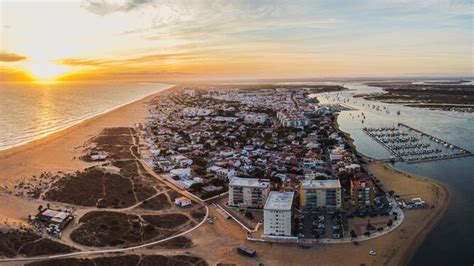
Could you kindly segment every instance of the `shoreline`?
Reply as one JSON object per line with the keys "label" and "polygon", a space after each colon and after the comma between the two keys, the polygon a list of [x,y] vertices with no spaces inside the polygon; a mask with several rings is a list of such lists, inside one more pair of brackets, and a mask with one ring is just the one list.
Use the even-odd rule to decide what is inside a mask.
{"label": "shoreline", "polygon": [[[367,165],[379,162],[385,167],[388,167],[390,171],[403,175],[409,178],[412,178],[417,180],[429,182],[440,188],[442,192],[440,197],[441,205],[436,208],[436,212],[430,217],[429,223],[418,231],[412,238],[408,244],[399,249],[397,253],[393,254],[386,263],[393,265],[408,265],[424,242],[428,234],[434,229],[446,212],[449,206],[451,199],[451,193],[448,187],[444,184],[436,180],[426,177],[416,175],[402,171],[396,168],[391,164],[364,154],[362,152],[358,151],[351,134],[344,131],[340,128],[338,121],[338,115],[336,115],[336,119],[334,123],[335,128],[345,136],[349,145],[355,152],[357,154],[362,157],[365,161],[369,160],[372,162],[366,162]],[[397,260],[395,264],[393,260]],[[371,172],[367,169],[369,173]]]}
{"label": "shoreline", "polygon": [[405,254],[399,257],[401,258],[396,264],[404,265],[408,265],[415,255],[426,239],[427,235],[434,229],[444,215],[448,208],[451,200],[452,195],[450,191],[446,185],[436,180],[426,177],[419,176],[402,171],[395,168],[391,165],[384,162],[383,164],[389,167],[391,171],[393,171],[409,177],[430,182],[436,185],[442,189],[441,206],[439,206],[429,222],[429,225],[421,230],[414,236],[412,241],[405,247],[406,251],[401,252]]}
{"label": "shoreline", "polygon": [[82,155],[83,149],[89,140],[100,132],[103,128],[110,127],[133,126],[143,121],[149,114],[148,103],[158,95],[177,87],[177,85],[170,85],[169,87],[162,90],[98,115],[86,119],[82,122],[69,127],[28,143],[5,150],[0,151],[0,169],[2,169],[2,173],[0,173],[0,187],[9,187],[15,184],[18,180],[30,178],[35,175],[45,172],[73,172],[79,169],[83,169],[93,165],[77,158]]}
{"label": "shoreline", "polygon": [[69,129],[76,126],[89,121],[90,120],[114,111],[121,108],[134,103],[139,102],[145,99],[158,94],[164,91],[171,89],[177,85],[174,84],[158,83],[169,86],[165,88],[163,88],[159,91],[130,101],[116,106],[88,117],[84,118],[80,118],[80,119],[64,126],[58,129],[41,135],[37,138],[21,142],[5,149],[0,149],[0,160],[4,154],[9,152],[9,151],[20,147],[26,145],[36,142],[49,137],[53,135]]}

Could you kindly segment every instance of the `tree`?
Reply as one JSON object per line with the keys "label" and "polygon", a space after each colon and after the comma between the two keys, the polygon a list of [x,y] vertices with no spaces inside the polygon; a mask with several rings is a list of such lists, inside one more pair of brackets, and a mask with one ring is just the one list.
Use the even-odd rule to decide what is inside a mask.
{"label": "tree", "polygon": [[370,222],[369,220],[366,226],[366,230],[369,231],[375,230],[375,228]]}
{"label": "tree", "polygon": [[203,167],[207,165],[207,161],[204,158],[196,156],[194,156],[190,158],[192,159],[194,164],[200,166],[202,166]]}
{"label": "tree", "polygon": [[357,235],[354,230],[351,230],[350,232],[351,238],[356,238],[357,236]]}
{"label": "tree", "polygon": [[155,226],[151,224],[147,224],[145,227],[145,231],[150,232],[156,231],[155,230]]}
{"label": "tree", "polygon": [[391,220],[390,218],[387,224],[388,227],[391,227],[393,224],[392,218]]}
{"label": "tree", "polygon": [[214,178],[210,180],[210,184],[211,184],[215,186],[224,186],[225,183],[224,180],[218,178]]}
{"label": "tree", "polygon": [[42,211],[43,207],[42,205],[39,205],[38,210],[40,213]]}
{"label": "tree", "polygon": [[47,209],[50,209],[50,203],[47,203]]}
{"label": "tree", "polygon": [[188,188],[193,191],[197,191],[201,190],[201,188],[205,185],[202,183],[195,183],[193,184]]}
{"label": "tree", "polygon": [[245,217],[251,220],[253,220],[254,217],[252,213],[248,211],[245,213]]}

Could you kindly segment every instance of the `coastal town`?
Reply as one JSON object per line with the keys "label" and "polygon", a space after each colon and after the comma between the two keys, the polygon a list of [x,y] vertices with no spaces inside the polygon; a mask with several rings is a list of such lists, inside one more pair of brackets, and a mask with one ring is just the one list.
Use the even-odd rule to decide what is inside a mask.
{"label": "coastal town", "polygon": [[[204,265],[221,262],[282,264],[286,258],[269,256],[270,249],[291,249],[293,253],[302,255],[300,265],[312,260],[305,249],[324,246],[331,247],[324,255],[327,261],[343,264],[349,263],[331,254],[344,249],[362,261],[382,262],[392,257],[387,250],[403,249],[403,241],[394,238],[407,237],[420,229],[419,224],[432,215],[432,207],[438,212],[446,194],[435,184],[388,170],[385,162],[375,160],[357,153],[351,138],[338,128],[337,117],[341,108],[319,104],[318,97],[323,93],[345,90],[344,86],[326,85],[300,86],[254,85],[199,85],[195,86],[176,86],[143,101],[144,115],[142,122],[129,126],[99,128],[92,138],[87,130],[87,138],[71,161],[85,166],[75,171],[42,172],[39,176],[21,178],[18,182],[1,188],[1,199],[25,206],[17,215],[9,203],[1,208],[10,214],[11,220],[4,220],[2,226],[6,228],[3,253],[7,258],[0,261],[42,260],[54,257],[51,263],[86,254],[91,262],[99,262],[97,255],[129,251],[133,253],[105,258],[126,261],[165,261],[187,265]],[[217,257],[208,254],[218,242],[222,246]],[[152,249],[160,255],[151,255],[142,250]]]}
{"label": "coastal town", "polygon": [[403,220],[402,208],[408,209],[425,207],[426,203],[420,198],[401,198],[392,191],[386,191],[380,181],[367,172],[364,166],[366,159],[356,153],[353,146],[346,136],[338,130],[335,121],[338,112],[318,104],[313,95],[319,92],[344,89],[339,87],[304,88],[297,90],[282,86],[273,88],[184,88],[180,91],[158,98],[146,122],[140,126],[140,136],[145,139],[146,147],[143,152],[146,163],[169,182],[202,201],[210,202],[242,226],[249,234],[248,239],[258,241],[301,243],[323,242],[327,243],[362,240],[391,231]]}

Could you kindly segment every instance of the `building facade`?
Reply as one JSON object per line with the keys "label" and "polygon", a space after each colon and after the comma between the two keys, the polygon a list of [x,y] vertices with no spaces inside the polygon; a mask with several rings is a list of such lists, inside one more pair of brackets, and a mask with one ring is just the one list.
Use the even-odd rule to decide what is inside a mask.
{"label": "building facade", "polygon": [[242,115],[244,119],[245,123],[260,124],[264,124],[267,119],[268,115],[264,113],[256,113],[246,112],[248,113],[243,113]]}
{"label": "building facade", "polygon": [[292,236],[292,210],[293,204],[294,192],[282,192],[272,191],[269,195],[264,207],[264,235],[271,236]]}
{"label": "building facade", "polygon": [[295,111],[281,111],[277,113],[277,118],[281,124],[285,127],[302,128],[303,128],[309,125],[309,121],[306,117]]}
{"label": "building facade", "polygon": [[233,177],[229,184],[229,198],[228,202],[229,206],[239,207],[244,208],[262,208],[264,205],[269,193],[270,189],[270,184],[269,180],[265,179],[243,178],[237,177]]}
{"label": "building facade", "polygon": [[374,207],[375,201],[375,187],[373,182],[369,179],[362,179],[360,180],[351,180],[351,197],[354,205],[356,209],[365,209]]}
{"label": "building facade", "polygon": [[341,185],[339,180],[302,180],[300,183],[300,206],[302,209],[329,208],[341,208],[342,204],[341,193]]}

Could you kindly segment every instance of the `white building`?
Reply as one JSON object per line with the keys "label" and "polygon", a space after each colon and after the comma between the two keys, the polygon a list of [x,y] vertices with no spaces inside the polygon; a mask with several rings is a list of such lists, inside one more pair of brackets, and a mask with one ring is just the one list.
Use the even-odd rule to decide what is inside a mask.
{"label": "white building", "polygon": [[303,128],[309,125],[309,120],[304,116],[294,111],[281,111],[277,113],[277,118],[281,124],[285,127],[302,128]]}
{"label": "white building", "polygon": [[184,109],[183,107],[182,113],[183,115],[192,117],[197,116],[209,116],[213,111],[212,109],[204,108],[189,107],[185,107]]}
{"label": "white building", "polygon": [[282,192],[272,191],[269,195],[265,204],[264,209],[264,235],[271,236],[292,236],[292,225],[292,211],[294,192]]}
{"label": "white building", "polygon": [[233,176],[235,176],[235,170],[233,169],[229,169],[217,166],[210,166],[212,167],[208,167],[206,171],[209,173],[213,173],[218,177],[223,178],[227,178],[227,179]]}
{"label": "white building", "polygon": [[250,112],[246,112],[241,114],[242,118],[243,117],[245,123],[258,124],[264,124],[267,119],[267,114],[263,113],[257,113]]}
{"label": "white building", "polygon": [[268,196],[270,189],[270,184],[269,180],[265,179],[243,178],[237,177],[233,177],[229,184],[229,206],[241,207],[246,208],[262,208]]}
{"label": "white building", "polygon": [[175,204],[181,207],[184,207],[192,204],[191,200],[183,196],[183,197],[176,198],[175,200]]}
{"label": "white building", "polygon": [[177,164],[181,167],[187,167],[193,164],[193,160],[186,157],[186,156],[179,154],[171,157],[172,161]]}
{"label": "white building", "polygon": [[186,94],[192,97],[195,97],[196,96],[196,92],[195,89],[189,88],[184,88],[184,94]]}
{"label": "white building", "polygon": [[179,169],[174,169],[170,171],[170,174],[173,176],[177,176],[181,179],[184,179],[191,178],[191,168],[177,168]]}

